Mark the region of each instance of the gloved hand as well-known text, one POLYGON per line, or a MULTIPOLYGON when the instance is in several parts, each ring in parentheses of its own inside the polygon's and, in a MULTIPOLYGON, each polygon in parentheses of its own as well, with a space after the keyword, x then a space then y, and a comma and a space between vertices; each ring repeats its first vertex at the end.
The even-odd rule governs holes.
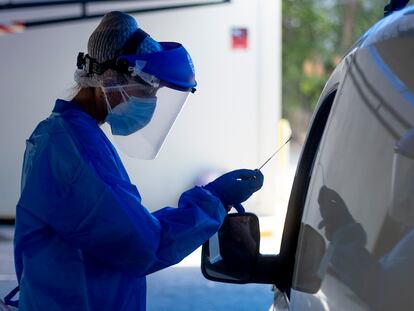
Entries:
POLYGON ((244 213, 244 209, 241 203, 247 200, 251 195, 262 187, 264 179, 263 174, 258 170, 239 169, 234 171, 229 172, 219 177, 210 183, 203 187, 221 200, 223 205, 229 210, 230 210, 232 206, 240 213, 244 213))
POLYGON ((346 225, 356 222, 350 213, 344 201, 340 195, 335 191, 325 186, 322 186, 319 193, 318 202, 320 206, 320 211, 322 218, 322 220, 318 226, 319 230, 325 227, 326 238, 330 240, 335 232, 346 225))

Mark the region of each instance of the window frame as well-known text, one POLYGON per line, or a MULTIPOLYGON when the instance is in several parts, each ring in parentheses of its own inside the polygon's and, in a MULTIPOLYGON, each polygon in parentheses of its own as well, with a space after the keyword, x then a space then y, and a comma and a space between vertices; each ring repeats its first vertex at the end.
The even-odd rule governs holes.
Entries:
POLYGON ((310 126, 300 158, 296 172, 289 200, 282 237, 279 258, 284 258, 282 263, 283 269, 277 269, 284 274, 278 277, 278 281, 276 285, 278 289, 287 293, 290 298, 290 289, 292 287, 296 255, 299 239, 299 233, 307 195, 312 173, 313 167, 331 111, 337 95, 339 83, 336 83, 329 89, 321 99, 310 126))

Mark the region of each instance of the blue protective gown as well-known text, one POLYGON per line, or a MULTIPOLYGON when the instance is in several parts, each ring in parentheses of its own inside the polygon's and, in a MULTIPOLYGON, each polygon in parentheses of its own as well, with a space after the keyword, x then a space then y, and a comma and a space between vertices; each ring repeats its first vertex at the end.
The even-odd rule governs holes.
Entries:
POLYGON ((204 189, 197 187, 183 193, 179 199, 178 208, 167 207, 150 214, 142 205, 138 190, 130 181, 117 153, 95 120, 74 103, 58 100, 51 116, 39 124, 27 142, 22 175, 22 192, 17 207, 15 239, 15 265, 20 288, 19 311, 54 310, 112 310, 145 310, 146 292, 146 275, 179 262, 204 242, 219 229, 227 212, 219 200, 204 189))

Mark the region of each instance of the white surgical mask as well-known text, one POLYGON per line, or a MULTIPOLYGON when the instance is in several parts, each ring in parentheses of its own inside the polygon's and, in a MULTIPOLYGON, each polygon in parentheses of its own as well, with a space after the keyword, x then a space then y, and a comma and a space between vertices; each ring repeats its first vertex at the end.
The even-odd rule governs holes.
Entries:
POLYGON ((157 98, 155 97, 141 98, 132 96, 109 111, 105 121, 109 123, 111 127, 112 134, 115 135, 127 136, 145 127, 151 120, 155 110, 157 98))

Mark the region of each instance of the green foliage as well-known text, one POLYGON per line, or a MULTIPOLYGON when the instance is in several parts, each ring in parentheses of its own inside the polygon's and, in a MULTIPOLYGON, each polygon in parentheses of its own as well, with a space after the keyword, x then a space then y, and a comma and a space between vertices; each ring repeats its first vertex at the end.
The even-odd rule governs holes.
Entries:
POLYGON ((336 62, 357 39, 372 25, 381 18, 386 1, 370 0, 282 0, 282 28, 283 34, 282 38, 283 102, 283 115, 289 118, 289 112, 299 107, 309 111, 313 111, 320 93, 325 83, 335 66, 336 62))
POLYGON ((304 77, 300 80, 299 89, 302 94, 307 98, 309 98, 316 101, 317 100, 321 90, 323 87, 326 79, 322 78, 315 77, 309 76, 311 77, 304 77))

